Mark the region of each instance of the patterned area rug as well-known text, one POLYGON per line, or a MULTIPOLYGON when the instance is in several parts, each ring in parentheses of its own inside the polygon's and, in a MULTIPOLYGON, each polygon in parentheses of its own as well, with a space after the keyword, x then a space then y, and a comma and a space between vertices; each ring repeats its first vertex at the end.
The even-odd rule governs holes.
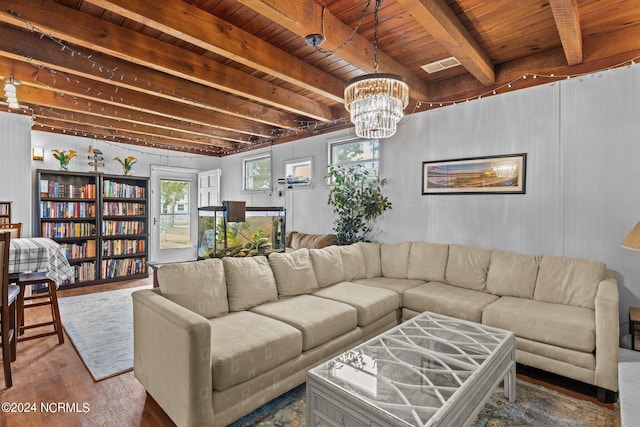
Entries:
POLYGON ((79 355, 95 381, 101 380, 133 369, 133 310, 131 293, 137 290, 150 287, 144 286, 70 297, 59 298, 60 315, 64 329, 79 355))
MULTIPOLYGON (((522 380, 517 380, 516 393, 516 402, 510 403, 503 397, 502 388, 498 388, 471 426, 476 427, 514 427, 518 426, 588 427, 620 427, 619 409, 610 410, 586 401, 577 399, 522 380)), ((306 386, 302 385, 272 401, 234 423, 230 427, 266 426, 291 427, 305 426, 306 420, 304 397, 306 386)))

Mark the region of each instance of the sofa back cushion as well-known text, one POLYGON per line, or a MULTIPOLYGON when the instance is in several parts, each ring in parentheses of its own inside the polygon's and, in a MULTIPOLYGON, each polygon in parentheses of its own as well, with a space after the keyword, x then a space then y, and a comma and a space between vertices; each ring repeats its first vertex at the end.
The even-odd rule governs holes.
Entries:
POLYGON ((380 244, 376 243, 364 242, 359 242, 355 244, 361 251, 363 253, 365 265, 365 278, 369 279, 370 278, 380 277, 382 273, 381 272, 381 261, 380 244))
POLYGON ((296 249, 306 248, 309 249, 318 249, 333 245, 335 244, 335 236, 332 234, 310 234, 304 233, 296 232, 291 234, 291 248, 296 249))
POLYGON ((491 259, 487 276, 487 291, 496 295, 503 296, 508 296, 533 299, 539 265, 539 257, 531 255, 527 255, 496 249, 491 250, 491 259))
POLYGON ((466 246, 462 245, 450 244, 445 277, 447 283, 452 285, 474 290, 485 290, 487 273, 491 257, 491 250, 477 247, 466 246))
POLYGON ((308 249, 304 248, 292 252, 284 253, 271 253, 268 258, 269 264, 274 275, 279 296, 292 296, 309 293, 318 289, 318 285, 308 249))
POLYGON ((444 282, 448 255, 448 244, 441 244, 425 242, 412 242, 409 255, 407 279, 416 279, 428 281, 435 281, 444 282))
POLYGON ((382 276, 392 278, 407 278, 409 258, 409 253, 411 245, 411 242, 400 242, 402 243, 390 244, 383 244, 380 249, 381 253, 381 268, 382 276))
POLYGON ((337 246, 341 255, 344 272, 344 280, 349 281, 366 278, 366 271, 365 258, 359 246, 352 244, 353 245, 337 246))
POLYGON ((345 280, 345 276, 341 253, 338 246, 331 246, 320 249, 310 249, 309 252, 310 256, 316 276, 317 282, 320 287, 325 287, 345 280))
POLYGON ((202 261, 165 264, 159 267, 156 273, 160 289, 163 296, 180 305, 207 318, 213 318, 228 313, 229 309, 227 297, 227 290, 223 265, 221 259, 208 259, 202 261))
POLYGON ((245 257, 247 258, 226 257, 222 258, 226 278, 228 299, 230 311, 242 311, 267 302, 275 301, 279 298, 274 276, 271 269, 267 258, 263 256, 245 257))
POLYGON ((599 261, 579 259, 559 256, 543 256, 541 260, 534 295, 535 300, 595 309, 595 298, 599 282, 605 277, 606 267, 604 263, 599 261))

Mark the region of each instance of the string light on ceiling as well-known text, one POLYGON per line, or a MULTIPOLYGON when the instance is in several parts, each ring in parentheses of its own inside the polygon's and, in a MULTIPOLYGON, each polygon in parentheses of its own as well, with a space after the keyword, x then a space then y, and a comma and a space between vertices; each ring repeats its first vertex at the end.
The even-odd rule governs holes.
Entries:
POLYGON ((20 85, 22 82, 14 79, 13 75, 9 75, 11 76, 7 78, 4 78, 5 84, 4 89, 4 93, 10 109, 19 109, 20 107, 18 103, 16 86, 20 85))

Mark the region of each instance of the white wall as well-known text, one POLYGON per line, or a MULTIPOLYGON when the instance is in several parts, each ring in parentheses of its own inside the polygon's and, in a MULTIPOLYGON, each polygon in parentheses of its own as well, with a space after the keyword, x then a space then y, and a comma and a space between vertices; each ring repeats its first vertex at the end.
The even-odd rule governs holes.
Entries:
MULTIPOLYGON (((602 260, 616 272, 621 294, 620 323, 627 324, 628 306, 640 306, 640 253, 622 249, 619 243, 640 217, 640 65, 618 69, 476 100, 405 117, 394 137, 381 141, 381 175, 389 180, 386 190, 394 207, 378 221, 372 240, 388 243, 410 240, 456 243, 499 248, 532 254, 562 255, 602 260), (526 195, 421 195, 422 161, 518 153, 527 153, 526 195)), ((288 208, 288 229, 321 234, 331 230, 333 215, 326 203, 328 191, 321 178, 326 174, 327 140, 349 134, 349 130, 272 147, 274 179, 284 175, 282 162, 287 159, 315 156, 314 185, 312 189, 294 189, 281 198, 274 194, 265 194, 253 200, 241 191, 241 154, 223 158, 223 198, 246 200, 251 204, 280 205, 288 208)))
POLYGON ((12 222, 23 222, 23 234, 29 237, 31 228, 31 215, 32 191, 30 162, 31 154, 31 116, 0 112, 0 169, 1 173, 0 186, 0 201, 12 201, 12 222))

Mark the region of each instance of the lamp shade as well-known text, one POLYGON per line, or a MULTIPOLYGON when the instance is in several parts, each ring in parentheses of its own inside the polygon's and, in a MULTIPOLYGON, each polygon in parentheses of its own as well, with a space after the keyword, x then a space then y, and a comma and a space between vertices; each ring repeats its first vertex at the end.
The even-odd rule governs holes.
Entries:
POLYGON ((623 240, 621 243, 622 247, 633 250, 640 251, 640 222, 638 222, 623 240))

